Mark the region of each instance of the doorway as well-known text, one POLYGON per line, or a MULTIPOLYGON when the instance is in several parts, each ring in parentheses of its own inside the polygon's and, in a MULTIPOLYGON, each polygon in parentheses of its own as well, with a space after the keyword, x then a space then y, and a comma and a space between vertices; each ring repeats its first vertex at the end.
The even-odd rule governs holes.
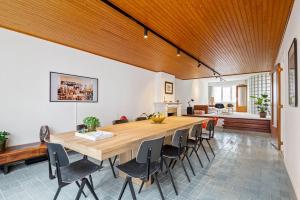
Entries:
POLYGON ((272 99, 271 110, 272 114, 271 127, 272 144, 276 149, 281 150, 282 143, 281 136, 281 111, 282 107, 281 102, 281 73, 282 69, 279 63, 274 68, 271 73, 272 99))
POLYGON ((247 85, 240 85, 236 86, 236 111, 239 112, 247 112, 247 85))

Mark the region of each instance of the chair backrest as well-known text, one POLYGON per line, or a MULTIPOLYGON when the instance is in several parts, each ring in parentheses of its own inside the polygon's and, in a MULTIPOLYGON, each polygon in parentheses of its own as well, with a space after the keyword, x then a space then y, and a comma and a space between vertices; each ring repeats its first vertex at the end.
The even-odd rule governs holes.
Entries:
POLYGON ((209 120, 207 124, 206 129, 207 130, 211 132, 212 131, 214 131, 215 121, 216 120, 209 120))
POLYGON ((218 104, 215 104, 215 108, 220 109, 221 109, 225 108, 224 104, 220 103, 216 103, 218 104))
POLYGON ((147 117, 140 117, 136 118, 136 121, 140 121, 147 120, 147 117))
POLYGON ((186 146, 189 133, 189 129, 182 129, 180 130, 176 130, 176 131, 173 137, 172 141, 172 145, 176 147, 181 147, 182 149, 185 145, 186 146))
POLYGON ((160 137, 162 138, 159 138, 151 140, 143 141, 140 146, 138 152, 136 159, 137 162, 140 163, 147 163, 148 159, 148 154, 150 149, 150 162, 158 161, 161 157, 161 152, 164 141, 164 137, 160 137))
POLYGON ((68 166, 70 163, 68 156, 65 150, 62 145, 54 143, 47 143, 48 154, 51 165, 56 167, 56 158, 57 158, 59 163, 59 167, 61 167, 68 166), (56 157, 55 159, 55 155, 56 153, 56 157))
POLYGON ((128 120, 114 120, 112 123, 113 125, 125 123, 128 123, 128 120))
POLYGON ((202 133, 202 124, 195 124, 192 129, 191 132, 191 137, 193 137, 197 138, 201 137, 202 133))

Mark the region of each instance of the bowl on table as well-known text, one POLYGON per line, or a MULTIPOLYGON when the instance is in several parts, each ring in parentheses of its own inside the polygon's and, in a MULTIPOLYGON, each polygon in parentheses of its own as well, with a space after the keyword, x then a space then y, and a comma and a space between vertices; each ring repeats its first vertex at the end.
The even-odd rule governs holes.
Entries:
POLYGON ((166 117, 164 115, 160 114, 154 114, 151 118, 152 121, 157 124, 161 124, 165 119, 166 117))

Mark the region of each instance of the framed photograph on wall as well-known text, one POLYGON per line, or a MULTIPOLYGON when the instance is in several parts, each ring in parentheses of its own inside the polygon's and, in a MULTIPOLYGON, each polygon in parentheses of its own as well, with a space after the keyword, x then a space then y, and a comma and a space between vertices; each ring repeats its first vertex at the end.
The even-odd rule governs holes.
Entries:
POLYGON ((165 85, 165 94, 173 94, 173 83, 171 82, 167 82, 166 80, 165 85))
POLYGON ((81 76, 67 74, 54 72, 50 72, 50 102, 89 102, 93 103, 98 102, 98 80, 97 78, 93 78, 81 76))
POLYGON ((293 107, 297 107, 298 105, 298 93, 297 68, 297 40, 295 37, 288 52, 288 87, 289 101, 289 105, 293 107))

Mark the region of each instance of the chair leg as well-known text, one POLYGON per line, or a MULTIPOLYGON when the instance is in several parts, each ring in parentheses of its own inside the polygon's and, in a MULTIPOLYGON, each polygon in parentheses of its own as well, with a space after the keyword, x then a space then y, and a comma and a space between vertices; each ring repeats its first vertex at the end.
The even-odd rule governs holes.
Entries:
POLYGON ((83 178, 79 189, 76 197, 75 200, 79 200, 81 195, 83 191, 83 189, 86 183, 87 179, 84 178, 84 180, 83 178))
POLYGON ((114 166, 112 162, 111 158, 108 158, 110 165, 114 178, 118 178, 117 177, 114 170, 114 166))
POLYGON ((119 196, 118 200, 121 200, 123 195, 128 183, 128 179, 127 177, 123 185, 120 193, 119 196))
POLYGON ((96 194, 92 185, 91 186, 91 182, 90 184, 89 182, 86 178, 86 184, 92 194, 96 200, 99 200, 96 194))
POLYGON ((192 152, 193 152, 193 150, 196 155, 202 168, 203 168, 203 165, 199 155, 198 152, 197 152, 195 147, 194 147, 192 152))
POLYGON ((177 160, 174 160, 172 167, 173 170, 177 162, 177 160))
POLYGON ((143 180, 142 183, 139 189, 138 193, 140 193, 143 187, 145 182, 143 180))
POLYGON ((185 167, 183 162, 178 155, 178 158, 181 163, 181 165, 184 170, 186 176, 189 182, 191 182, 185 167))
POLYGON ((61 188, 60 186, 57 190, 57 192, 56 192, 54 197, 53 200, 56 200, 61 190, 61 188))
MULTIPOLYGON (((80 185, 78 181, 75 182, 78 187, 79 189, 80 187, 80 185)), ((87 196, 83 190, 82 193, 86 199, 87 196)))
POLYGON ((101 169, 103 165, 103 160, 101 161, 99 166, 100 166, 101 169))
POLYGON ((206 140, 214 156, 215 158, 215 154, 208 140, 206 140))
POLYGON ((117 154, 114 158, 113 163, 114 166, 117 159, 118 155, 117 154))
POLYGON ((94 190, 94 187, 93 180, 91 175, 89 175, 89 178, 90 184, 94 190))
POLYGON ((171 167, 174 160, 175 159, 171 159, 169 165, 168 164, 169 168, 171 167))
POLYGON ((160 195, 162 199, 163 200, 165 200, 164 196, 161 189, 157 176, 157 173, 154 174, 154 179, 157 185, 160 195))
POLYGON ((132 181, 132 179, 130 176, 128 179, 129 186, 133 200, 137 200, 134 189, 132 181))
POLYGON ((163 158, 164 163, 167 169, 168 174, 169 173, 171 180, 172 185, 173 185, 174 190, 176 194, 177 196, 178 194, 175 184, 174 180, 169 167, 167 164, 166 160, 163 158))
POLYGON ((207 152, 204 147, 202 143, 202 141, 200 144, 209 162, 210 162, 210 159, 207 153, 207 152))
POLYGON ((191 157, 193 152, 192 150, 189 156, 190 157, 191 157))
POLYGON ((196 176, 192 165, 190 160, 188 156, 185 156, 187 159, 192 172, 194 176, 196 176))

